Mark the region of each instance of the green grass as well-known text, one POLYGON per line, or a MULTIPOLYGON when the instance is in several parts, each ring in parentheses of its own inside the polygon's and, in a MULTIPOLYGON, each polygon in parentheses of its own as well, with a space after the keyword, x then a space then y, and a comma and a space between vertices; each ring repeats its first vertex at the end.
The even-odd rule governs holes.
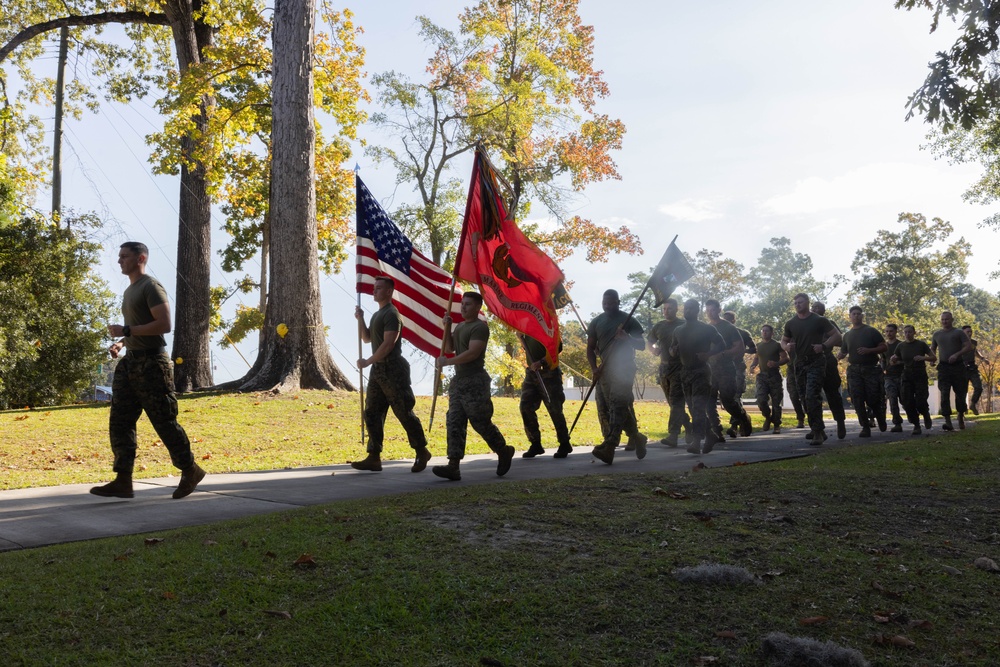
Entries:
MULTIPOLYGON (((1000 465, 998 416, 989 416, 967 431, 898 443, 845 448, 802 459, 681 474, 616 474, 612 469, 577 479, 451 486, 438 490, 324 506, 195 528, 0 554, 0 647, 6 664, 51 665, 689 665, 762 665, 760 639, 773 630, 859 649, 874 666, 963 665, 993 667, 1000 663, 1000 575, 973 566, 979 556, 1000 561, 1000 465), (722 587, 678 583, 674 570, 703 563, 742 566, 761 580, 757 585, 722 587), (916 645, 905 649, 886 641, 902 635, 916 645), (799 623, 810 616, 828 619, 813 626, 799 623), (315 565, 293 564, 306 553, 315 565)), ((190 414, 187 423, 210 426, 224 399, 214 397, 190 414)), ((326 404, 303 395, 297 401, 278 399, 288 407, 320 412, 326 404)), ((497 420, 513 432, 514 411, 497 420)))

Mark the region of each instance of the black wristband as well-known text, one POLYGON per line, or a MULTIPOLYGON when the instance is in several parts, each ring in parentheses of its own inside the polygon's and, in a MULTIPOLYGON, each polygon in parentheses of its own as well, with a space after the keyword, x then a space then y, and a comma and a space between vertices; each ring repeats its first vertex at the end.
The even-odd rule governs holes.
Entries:
POLYGON ((129 325, 124 325, 122 328, 123 336, 128 337, 130 337, 131 334, 131 330, 129 325))

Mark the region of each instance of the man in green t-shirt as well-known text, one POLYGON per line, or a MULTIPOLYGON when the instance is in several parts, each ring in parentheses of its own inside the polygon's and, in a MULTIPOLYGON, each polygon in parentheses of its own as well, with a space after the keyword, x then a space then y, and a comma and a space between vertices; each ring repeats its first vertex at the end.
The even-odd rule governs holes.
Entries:
POLYGON ((597 378, 596 392, 598 411, 607 414, 607 425, 602 443, 593 449, 592 455, 607 464, 611 464, 623 430, 629 437, 629 444, 633 446, 638 459, 645 458, 647 437, 639 432, 632 407, 634 400, 632 388, 636 374, 635 351, 645 349, 644 330, 638 322, 620 309, 619 294, 614 290, 606 290, 602 298, 602 313, 591 322, 587 330, 587 357, 592 373, 592 377, 597 378), (598 369, 598 355, 602 360, 598 369))
POLYGON ((773 434, 780 434, 783 397, 783 382, 780 367, 788 363, 788 357, 778 341, 773 339, 773 326, 765 324, 761 329, 762 341, 755 345, 756 355, 751 364, 751 371, 756 367, 760 368, 756 381, 756 401, 764 420, 763 431, 770 430, 773 424, 773 434))
POLYGON ((655 324, 651 329, 647 339, 649 352, 661 359, 658 369, 658 381, 669 407, 668 435, 660 441, 669 447, 677 447, 679 435, 682 427, 693 438, 690 428, 691 420, 685 410, 685 401, 681 377, 682 364, 679 358, 669 354, 673 333, 684 322, 677 317, 678 304, 675 298, 667 298, 662 307, 662 312, 665 319, 655 324))
POLYGON ((908 420, 914 427, 912 435, 922 434, 920 420, 922 416, 925 428, 930 429, 932 425, 928 404, 929 388, 926 364, 936 362, 936 358, 927 343, 915 338, 915 329, 911 324, 903 327, 904 340, 899 342, 889 360, 890 364, 901 368, 901 398, 908 420))
POLYGON ((685 301, 683 313, 685 323, 675 329, 670 354, 680 359, 682 365, 681 380, 685 397, 691 417, 693 437, 687 451, 694 454, 705 454, 711 452, 715 444, 725 441, 709 421, 713 413, 717 416, 717 411, 711 403, 715 400, 712 388, 713 382, 711 361, 729 350, 722 336, 715 327, 699 320, 700 304, 695 298, 685 301))
POLYGON ((107 327, 112 337, 123 336, 108 348, 112 358, 118 358, 123 348, 128 350, 115 367, 113 382, 109 429, 116 479, 108 484, 91 488, 90 493, 103 497, 134 498, 132 478, 137 449, 136 423, 144 411, 170 455, 172 464, 181 470, 181 479, 172 497, 178 500, 192 493, 205 476, 205 472, 195 461, 187 434, 176 420, 178 409, 173 380, 173 365, 166 351, 164 334, 171 331, 170 310, 166 292, 161 284, 145 272, 149 251, 145 244, 131 241, 120 245, 118 262, 124 275, 128 276, 131 285, 124 292, 122 309, 124 324, 112 324, 107 327))
POLYGON ((973 392, 967 403, 969 410, 975 415, 979 415, 978 404, 981 397, 983 390, 982 378, 978 369, 977 361, 986 359, 978 349, 978 341, 972 338, 973 331, 971 325, 965 325, 961 328, 969 338, 973 348, 962 358, 966 368, 966 375, 973 392))
POLYGON ((898 364, 891 364, 889 361, 894 354, 900 342, 898 338, 898 326, 894 323, 890 323, 885 326, 884 333, 886 344, 886 349, 881 356, 881 364, 884 376, 884 392, 893 423, 892 432, 903 432, 903 421, 900 411, 900 401, 902 366, 898 364))
POLYGON ((864 313, 860 306, 854 305, 849 310, 851 328, 843 336, 843 344, 837 359, 848 359, 847 375, 849 392, 861 427, 860 437, 871 437, 870 419, 873 415, 881 432, 886 430, 883 372, 879 364, 879 355, 887 350, 886 343, 881 333, 873 327, 864 323, 864 313))
POLYGON ((827 369, 826 353, 841 342, 841 335, 838 329, 825 318, 811 311, 808 294, 800 293, 794 297, 795 316, 785 324, 781 343, 787 354, 795 359, 795 373, 798 392, 803 401, 809 422, 811 445, 820 446, 827 438, 823 420, 822 397, 827 369))
POLYGON ((738 435, 750 436, 752 429, 751 422, 742 405, 739 376, 746 373, 742 365, 745 352, 745 345, 739 331, 733 324, 721 318, 721 303, 715 299, 708 299, 705 303, 705 310, 709 325, 716 327, 728 347, 724 353, 713 358, 712 367, 712 379, 713 395, 708 405, 710 426, 723 442, 722 428, 716 405, 716 397, 730 416, 730 424, 729 435, 734 438, 738 435))
POLYGON ((937 358, 938 384, 940 395, 940 413, 946 423, 941 427, 945 430, 953 430, 951 418, 951 394, 954 394, 959 429, 965 429, 964 415, 967 409, 966 398, 968 383, 963 357, 972 349, 971 341, 964 331, 953 326, 953 315, 949 310, 941 313, 941 328, 933 334, 931 349, 937 358))
MULTIPOLYGON (((559 446, 553 458, 566 458, 573 450, 563 409, 565 398, 561 371, 558 360, 549 358, 545 346, 533 337, 517 333, 525 353, 528 366, 522 386, 519 408, 526 435, 529 441, 529 449, 522 454, 522 458, 531 458, 546 453, 541 443, 541 434, 537 414, 540 406, 544 404, 554 426, 559 446)), ((561 340, 558 347, 561 352, 561 340)))
POLYGON ((509 471, 515 451, 514 447, 507 445, 504 437, 492 420, 494 408, 491 398, 491 379, 485 368, 485 355, 490 332, 487 323, 478 318, 484 301, 479 293, 470 291, 463 295, 460 309, 463 321, 453 328, 450 315, 444 317, 444 354, 438 358, 436 365, 439 370, 448 365, 455 365, 455 373, 449 386, 449 406, 446 419, 448 464, 431 468, 434 475, 453 481, 461 480, 460 463, 465 454, 468 425, 472 426, 486 442, 490 449, 498 455, 497 476, 503 476, 509 471))
MULTIPOLYGON (((823 393, 830 408, 831 413, 837 426, 837 433, 838 439, 846 438, 846 415, 843 398, 841 393, 842 381, 838 361, 831 348, 823 352, 826 365, 824 380, 823 393)), ((825 318, 826 307, 822 301, 814 301, 810 308, 811 312, 825 318)), ((842 335, 840 328, 832 319, 827 318, 828 322, 836 329, 837 333, 842 335)), ((840 344, 838 337, 838 342, 835 346, 840 344)))
POLYGON ((369 326, 365 326, 363 310, 358 306, 355 312, 362 340, 372 345, 372 356, 357 359, 357 368, 371 367, 365 400, 364 418, 368 436, 366 459, 350 463, 355 470, 382 471, 381 456, 384 437, 384 422, 390 408, 403 427, 410 445, 415 451, 415 460, 411 472, 422 472, 431 458, 420 420, 414 413, 415 399, 411 385, 409 364, 402 354, 402 319, 397 309, 392 303, 395 285, 393 279, 387 276, 378 276, 373 286, 373 297, 380 309, 373 315, 369 326))

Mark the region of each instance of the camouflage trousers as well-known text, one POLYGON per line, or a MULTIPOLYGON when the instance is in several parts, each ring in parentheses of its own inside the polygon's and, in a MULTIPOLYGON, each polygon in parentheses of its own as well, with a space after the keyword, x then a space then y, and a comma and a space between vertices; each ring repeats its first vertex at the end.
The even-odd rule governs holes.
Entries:
POLYGON ((563 405, 565 401, 561 369, 555 369, 536 372, 528 370, 522 385, 520 403, 520 412, 526 436, 531 446, 541 447, 541 435, 537 412, 540 406, 544 404, 552 421, 556 433, 557 441, 560 446, 570 446, 570 441, 567 423, 563 411, 563 405), (546 391, 548 396, 546 401, 546 391))
POLYGON ((981 376, 977 366, 966 366, 966 377, 973 390, 972 396, 968 399, 968 407, 977 406, 983 391, 983 386, 981 376))
POLYGON ((797 383, 794 368, 794 366, 790 366, 786 378, 786 384, 790 400, 798 422, 804 422, 806 417, 802 401, 798 391, 797 383))
POLYGON ((708 415, 711 427, 721 426, 716 403, 721 402, 722 406, 730 416, 730 425, 739 425, 747 421, 748 417, 742 405, 741 399, 739 369, 734 370, 726 369, 717 373, 713 368, 712 375, 712 393, 708 410, 708 415))
POLYGON ((868 366, 857 364, 850 364, 847 370, 848 388, 857 416, 858 420, 862 427, 870 426, 870 418, 875 417, 881 425, 885 420, 884 383, 882 369, 877 365, 868 366))
POLYGON ((808 359, 796 358, 794 371, 799 395, 803 403, 810 429, 814 432, 820 432, 824 430, 822 396, 827 368, 827 361, 821 354, 808 359))
POLYGON ((603 441, 601 446, 616 447, 620 444, 622 431, 631 439, 640 436, 633 407, 634 399, 632 387, 634 380, 634 371, 630 373, 605 373, 600 376, 595 390, 598 413, 602 428, 603 441))
POLYGON ((481 436, 492 451, 499 452, 507 445, 503 435, 492 421, 494 409, 490 393, 491 379, 484 369, 470 375, 453 377, 449 389, 449 406, 446 418, 447 444, 447 455, 449 459, 464 459, 466 446, 467 430, 469 424, 481 436))
POLYGON ((366 394, 364 417, 368 435, 367 452, 373 454, 380 454, 383 448, 385 419, 390 408, 402 425, 407 435, 410 446, 416 450, 427 447, 427 440, 418 417, 414 414, 415 398, 411 386, 410 367, 406 359, 399 357, 372 364, 366 394))
POLYGON ((884 393, 892 419, 893 425, 902 425, 903 421, 900 411, 900 400, 902 385, 902 378, 898 375, 884 375, 884 393))
POLYGON ((712 387, 712 371, 708 365, 692 369, 682 369, 681 374, 681 381, 685 398, 691 418, 692 429, 695 437, 700 440, 705 438, 710 426, 709 419, 709 404, 714 402, 712 387))
POLYGON ((938 384, 941 404, 940 411, 941 416, 948 417, 952 414, 951 401, 952 392, 955 398, 955 407, 958 413, 963 414, 967 411, 966 397, 968 390, 968 382, 965 368, 963 363, 951 364, 940 362, 938 366, 938 384))
POLYGON ((137 449, 136 424, 143 410, 170 454, 172 465, 182 470, 189 468, 195 463, 188 436, 182 427, 177 423, 178 407, 174 387, 172 363, 166 352, 154 353, 129 352, 117 363, 112 383, 113 390, 109 423, 110 442, 114 456, 113 470, 117 473, 129 474, 133 472, 137 449))
POLYGON ((775 426, 781 426, 782 405, 784 396, 783 387, 783 378, 777 369, 763 373, 758 374, 756 380, 756 401, 763 417, 775 426))
POLYGON ((919 425, 921 416, 929 417, 929 407, 928 402, 929 392, 928 377, 924 374, 916 376, 903 374, 900 381, 901 391, 901 400, 908 420, 911 424, 919 425))
POLYGON ((836 357, 829 351, 823 355, 826 363, 823 390, 828 404, 833 417, 835 421, 840 422, 845 420, 845 411, 843 399, 841 393, 842 382, 836 357))
POLYGON ((661 366, 658 376, 658 381, 669 407, 668 431, 669 435, 678 435, 682 428, 691 424, 691 420, 685 410, 685 399, 680 369, 668 371, 665 367, 661 366))

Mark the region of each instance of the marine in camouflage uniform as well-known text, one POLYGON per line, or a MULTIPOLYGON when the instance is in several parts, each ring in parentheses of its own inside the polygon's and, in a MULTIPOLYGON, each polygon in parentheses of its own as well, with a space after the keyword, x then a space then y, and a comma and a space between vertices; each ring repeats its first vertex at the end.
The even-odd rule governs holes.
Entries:
POLYGON ((790 401, 796 416, 797 423, 795 428, 804 428, 806 416, 802 400, 798 392, 798 388, 794 368, 795 359, 793 354, 788 354, 788 370, 786 374, 786 385, 790 401))
POLYGON ((986 359, 978 350, 978 341, 972 338, 972 326, 966 325, 961 328, 969 338, 972 345, 971 351, 964 355, 963 359, 966 369, 966 376, 969 383, 973 390, 973 392, 967 403, 970 411, 975 415, 979 415, 978 404, 983 392, 983 388, 982 379, 977 364, 977 359, 986 359))
POLYGON ((861 306, 853 306, 848 310, 852 327, 843 336, 843 343, 838 359, 848 358, 847 374, 849 391, 861 426, 860 437, 870 437, 871 431, 870 418, 874 417, 881 432, 887 429, 885 412, 883 372, 879 364, 879 354, 885 352, 887 347, 883 335, 873 327, 864 324, 861 306))
POLYGON ((685 410, 685 399, 681 377, 682 365, 678 356, 668 354, 673 341, 673 331, 683 324, 683 320, 677 318, 678 305, 676 299, 669 298, 664 302, 662 311, 665 319, 656 323, 651 329, 647 338, 648 348, 652 354, 661 358, 658 370, 658 381, 669 407, 668 434, 660 443, 676 448, 681 428, 690 431, 691 420, 685 410))
POLYGON ((785 324, 782 340, 782 345, 788 355, 795 358, 795 373, 798 392, 803 401, 809 422, 811 444, 818 446, 826 440, 822 406, 822 395, 827 369, 827 362, 824 353, 841 342, 841 335, 835 326, 825 318, 809 311, 809 296, 799 292, 794 298, 795 316, 785 324))
POLYGON ((112 336, 124 336, 108 349, 112 357, 117 359, 123 347, 128 351, 116 366, 112 383, 113 392, 109 422, 109 435, 114 458, 113 469, 117 475, 115 480, 105 485, 91 488, 90 493, 105 497, 130 498, 134 496, 132 478, 137 449, 136 423, 144 411, 170 455, 172 464, 181 470, 181 480, 172 497, 176 499, 189 495, 206 475, 195 461, 187 434, 177 421, 178 408, 173 379, 173 365, 166 351, 164 335, 171 330, 170 312, 166 291, 158 281, 146 274, 147 246, 137 242, 126 242, 119 249, 119 264, 123 273, 129 277, 130 283, 123 296, 122 310, 124 325, 111 325, 107 328, 112 336))
POLYGON ((954 393, 959 429, 965 429, 964 414, 967 409, 966 399, 968 384, 963 358, 972 348, 970 339, 964 331, 953 327, 953 314, 945 310, 941 315, 942 328, 933 334, 931 348, 938 361, 938 385, 940 393, 940 413, 946 423, 941 427, 945 430, 953 430, 951 419, 951 394, 954 393))
MULTIPOLYGON (((747 388, 747 374, 746 355, 757 355, 756 345, 750 333, 736 326, 744 345, 743 354, 735 357, 734 364, 736 368, 737 398, 742 406, 742 398, 747 388)), ((735 436, 741 425, 737 417, 731 415, 730 422, 730 435, 735 436)), ((722 314, 722 318, 735 326, 736 320, 736 314, 732 311, 727 311, 722 314)))
POLYGON ((477 292, 465 292, 460 306, 463 321, 452 330, 450 316, 446 315, 443 320, 445 332, 444 349, 446 354, 437 359, 437 369, 454 364, 455 372, 449 387, 449 406, 446 419, 448 465, 432 467, 432 472, 437 476, 454 481, 461 480, 460 463, 465 454, 468 424, 469 423, 498 457, 497 476, 503 476, 508 472, 515 452, 514 447, 507 445, 504 437, 492 420, 494 408, 491 398, 491 379, 485 368, 485 356, 489 335, 489 326, 478 317, 484 300, 477 292), (447 352, 455 355, 449 358, 447 352))
MULTIPOLYGON (((709 400, 708 413, 710 426, 723 441, 721 423, 716 406, 716 396, 730 416, 730 423, 738 425, 739 435, 748 436, 752 433, 751 421, 742 405, 741 393, 739 390, 741 373, 745 379, 745 368, 741 371, 737 363, 743 359, 745 346, 738 329, 733 325, 720 317, 721 311, 721 304, 716 299, 707 299, 705 307, 708 323, 716 328, 722 336, 727 346, 727 351, 713 358, 712 363, 713 397, 709 400)), ((737 432, 736 428, 731 427, 728 435, 736 438, 737 432)))
MULTIPOLYGON (((826 367, 824 378, 823 390, 832 415, 837 425, 837 431, 838 439, 843 439, 846 435, 846 414, 843 397, 841 393, 842 379, 840 374, 838 361, 831 348, 824 351, 824 358, 826 362, 826 367)), ((822 302, 816 301, 811 305, 811 311, 822 317, 825 317, 825 306, 822 302)), ((834 321, 828 320, 838 333, 842 333, 834 321)))
POLYGON ((709 360, 725 353, 729 349, 720 333, 712 325, 699 321, 700 305, 696 299, 690 299, 684 303, 684 324, 675 329, 670 354, 680 359, 682 365, 681 380, 686 401, 691 415, 693 439, 686 451, 695 454, 709 453, 716 443, 723 441, 720 435, 714 431, 710 422, 711 408, 709 404, 714 400, 712 385, 712 367, 709 360))
POLYGON ((884 377, 884 392, 893 424, 892 432, 902 432, 903 419, 900 410, 900 402, 902 375, 903 368, 901 364, 893 364, 889 362, 901 340, 897 339, 898 328, 896 324, 891 323, 886 325, 884 332, 886 343, 886 350, 881 356, 881 361, 884 377))
POLYGON ((629 442, 639 459, 645 458, 647 437, 638 431, 632 406, 634 400, 632 388, 636 374, 635 351, 644 349, 643 329, 637 321, 619 309, 620 301, 616 290, 606 290, 602 298, 602 313, 591 322, 587 330, 587 356, 593 376, 598 379, 596 387, 598 410, 607 413, 607 425, 603 442, 592 450, 592 455, 608 464, 612 463, 615 449, 620 442, 623 430, 629 437, 629 442), (597 363, 598 354, 601 359, 600 370, 597 363))
POLYGON ((767 431, 772 427, 775 434, 780 434, 783 397, 783 379, 779 367, 788 363, 788 358, 778 341, 773 340, 773 326, 764 324, 761 329, 762 341, 755 346, 756 355, 751 365, 751 370, 756 367, 760 368, 756 381, 756 402, 765 420, 763 430, 767 431))
POLYGON ((392 300, 394 292, 394 281, 385 275, 375 279, 372 295, 380 309, 373 315, 369 326, 364 325, 364 312, 358 307, 355 312, 362 340, 372 345, 372 356, 356 360, 358 369, 371 368, 365 399, 364 418, 368 436, 367 458, 350 463, 357 470, 381 471, 381 453, 383 448, 385 419, 390 408, 405 430, 410 445, 415 451, 415 461, 410 471, 419 472, 424 470, 431 457, 420 420, 414 413, 415 399, 411 385, 409 364, 402 354, 402 319, 392 300))
POLYGON ((934 363, 936 358, 926 342, 915 339, 915 329, 911 324, 903 327, 904 340, 898 343, 889 363, 902 368, 901 379, 901 398, 908 420, 914 427, 912 435, 922 434, 920 420, 923 416, 925 428, 930 429, 932 425, 928 405, 929 388, 926 362, 934 363))
MULTIPOLYGON (((546 348, 537 340, 529 336, 519 334, 527 358, 528 368, 522 385, 520 401, 520 412, 526 436, 530 445, 528 450, 522 454, 522 458, 529 458, 546 453, 541 443, 541 435, 537 412, 543 403, 554 425, 559 446, 553 458, 565 458, 572 450, 569 432, 563 410, 565 399, 562 373, 557 359, 553 360, 548 359, 546 348)), ((559 346, 560 352, 562 347, 561 340, 559 346)))

